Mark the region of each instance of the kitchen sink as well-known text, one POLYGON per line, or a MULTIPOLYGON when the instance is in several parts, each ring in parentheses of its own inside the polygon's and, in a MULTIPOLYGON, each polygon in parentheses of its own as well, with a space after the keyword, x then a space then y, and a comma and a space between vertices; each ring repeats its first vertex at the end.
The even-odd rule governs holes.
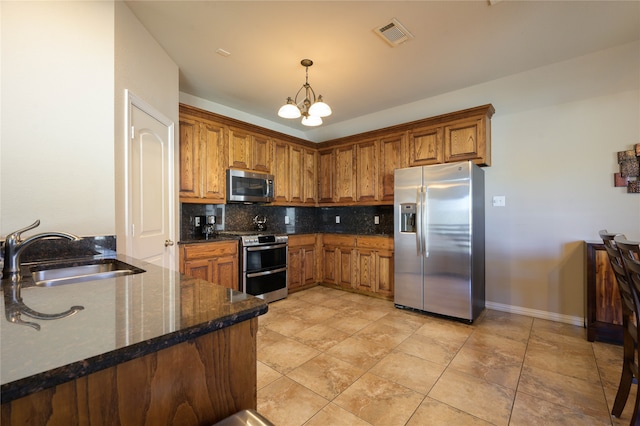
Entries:
POLYGON ((33 266, 31 269, 31 274, 37 286, 52 286, 84 282, 88 281, 112 278, 129 275, 142 273, 146 271, 116 259, 100 259, 91 261, 62 264, 33 266))

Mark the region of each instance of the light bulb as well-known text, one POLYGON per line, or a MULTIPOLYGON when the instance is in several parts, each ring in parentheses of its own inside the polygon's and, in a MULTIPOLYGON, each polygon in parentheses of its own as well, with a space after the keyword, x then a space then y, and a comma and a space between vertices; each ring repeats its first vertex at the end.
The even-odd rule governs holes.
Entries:
POLYGON ((302 119, 302 124, 306 126, 318 126, 322 124, 322 120, 319 116, 309 115, 308 116, 304 116, 302 119))
POLYGON ((300 117, 301 113, 299 109, 291 98, 287 98, 287 103, 280 108, 278 112, 278 115, 283 118, 294 119, 300 117))
POLYGON ((321 94, 317 101, 310 107, 309 112, 310 115, 314 115, 320 117, 326 117, 332 114, 331 109, 328 104, 324 103, 321 94))

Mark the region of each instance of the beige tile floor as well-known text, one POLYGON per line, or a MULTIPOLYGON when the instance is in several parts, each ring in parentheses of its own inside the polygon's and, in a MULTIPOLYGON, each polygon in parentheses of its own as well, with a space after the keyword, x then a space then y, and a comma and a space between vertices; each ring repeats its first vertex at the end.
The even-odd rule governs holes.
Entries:
POLYGON ((297 425, 412 425, 610 425, 629 424, 635 388, 620 419, 612 418, 610 412, 619 379, 622 347, 586 340, 584 328, 525 316, 488 310, 472 325, 396 309, 391 302, 320 286, 290 295, 287 299, 270 304, 268 313, 259 318, 258 347, 258 411, 278 426, 297 425))

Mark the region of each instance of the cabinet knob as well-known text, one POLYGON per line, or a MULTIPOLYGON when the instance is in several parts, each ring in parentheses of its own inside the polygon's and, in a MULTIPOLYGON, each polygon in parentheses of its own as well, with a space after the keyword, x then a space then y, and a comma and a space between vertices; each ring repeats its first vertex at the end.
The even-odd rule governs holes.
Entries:
POLYGON ((164 242, 165 247, 172 246, 174 245, 174 242, 171 240, 165 240, 165 244, 164 242))

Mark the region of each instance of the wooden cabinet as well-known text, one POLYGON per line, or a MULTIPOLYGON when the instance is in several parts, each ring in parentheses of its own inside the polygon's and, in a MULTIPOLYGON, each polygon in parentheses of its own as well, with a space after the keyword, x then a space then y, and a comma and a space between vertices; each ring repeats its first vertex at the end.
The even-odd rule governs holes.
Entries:
POLYGON ((602 340, 622 344, 622 306, 616 279, 603 243, 595 242, 586 242, 586 312, 585 325, 587 329, 587 341, 602 340))
POLYGON ((334 201, 334 182, 335 178, 334 149, 322 149, 318 151, 318 178, 319 182, 318 187, 318 203, 330 203, 334 201))
POLYGON ((490 120, 486 120, 484 116, 479 116, 469 119, 461 120, 451 124, 444 126, 444 162, 451 162, 464 161, 471 160, 486 165, 490 155, 489 149, 490 145, 486 142, 491 139, 487 132, 487 128, 490 124, 490 120))
POLYGON ((355 147, 355 157, 356 161, 355 170, 356 192, 356 201, 361 202, 374 202, 379 199, 378 178, 378 140, 370 140, 358 143, 355 147))
POLYGON ((252 155, 252 170, 259 171, 270 173, 271 171, 271 139, 265 136, 253 134, 252 155))
MULTIPOLYGON (((319 171, 319 203, 327 203, 352 204, 356 202, 358 196, 357 177, 356 170, 358 161, 362 161, 364 165, 370 165, 372 160, 376 158, 376 154, 372 152, 374 148, 370 145, 363 149, 363 156, 369 155, 369 159, 364 158, 360 160, 357 153, 358 149, 358 145, 346 145, 319 151, 318 169, 319 171)), ((372 191, 371 188, 375 188, 375 183, 367 182, 363 184, 363 198, 367 198, 368 194, 372 191)), ((375 167, 369 167, 369 171, 375 171, 375 167)))
POLYGON ((69 381, 45 388, 9 402, 2 402, 1 415, 2 425, 76 425, 80 424, 109 425, 123 425, 214 424, 243 409, 257 409, 257 341, 258 317, 247 320, 188 340, 151 353, 142 352, 140 356, 77 378, 70 377, 69 381))
POLYGON ((318 203, 353 203, 356 199, 356 188, 355 167, 356 161, 355 146, 352 145, 348 146, 342 146, 335 148, 319 150, 318 155, 319 192, 318 199, 318 203))
POLYGON ((356 201, 356 180, 355 176, 356 154, 355 146, 342 146, 335 149, 335 194, 334 201, 341 203, 347 203, 356 201))
POLYGON ((268 137, 242 129, 235 127, 229 127, 229 156, 228 167, 270 173, 271 171, 271 141, 268 137))
POLYGON ((205 280, 231 289, 238 290, 239 286, 238 240, 187 244, 180 246, 180 271, 181 273, 205 280))
POLYGON ((275 174, 275 205, 316 205, 321 204, 344 205, 387 205, 393 203, 394 170, 399 168, 470 160, 480 165, 491 165, 491 118, 494 112, 493 105, 486 105, 320 143, 316 145, 303 140, 180 104, 180 202, 211 203, 225 203, 225 172, 227 167, 275 174))
POLYGON ((394 289, 393 284, 394 271, 393 266, 393 239, 389 237, 373 236, 358 236, 356 240, 357 270, 356 288, 365 291, 392 298, 394 289))
POLYGON ((291 188, 290 171, 291 167, 290 156, 290 147, 288 143, 276 140, 273 140, 273 150, 272 173, 274 176, 274 203, 286 203, 291 201, 291 188))
POLYGON ((322 236, 322 269, 323 273, 322 280, 325 283, 370 294, 391 298, 394 290, 393 279, 393 239, 389 237, 377 236, 362 236, 326 234, 322 236))
POLYGON ((288 247, 288 287, 289 291, 295 291, 306 288, 317 283, 316 248, 316 234, 309 234, 307 235, 293 235, 289 236, 288 247))
POLYGON ((319 158, 320 192, 319 203, 346 204, 393 204, 394 176, 395 169, 406 167, 406 142, 407 132, 394 132, 383 134, 378 138, 355 142, 351 144, 338 146, 331 149, 319 149, 319 158))
POLYGON ((316 206, 317 201, 317 157, 316 150, 277 140, 273 140, 273 149, 272 172, 274 174, 275 186, 275 204, 300 205, 308 204, 316 206))
POLYGON ((444 154, 443 141, 443 131, 442 127, 431 125, 414 129, 409 132, 409 167, 443 163, 444 154))
POLYGON ((394 175, 395 169, 407 167, 406 156, 406 131, 399 133, 394 133, 384 136, 379 139, 378 174, 378 200, 384 204, 392 204, 394 199, 394 175))
POLYGON ((318 200, 318 155, 316 149, 304 149, 303 154, 303 169, 302 173, 303 177, 303 203, 313 205, 317 204, 318 200))
POLYGON ((337 285, 344 288, 355 288, 355 236, 330 234, 325 234, 323 237, 323 246, 322 250, 323 256, 323 281, 328 283, 337 285))
POLYGON ((492 105, 486 105, 424 120, 409 130, 408 154, 409 166, 417 166, 470 160, 479 165, 487 166, 491 165, 491 118, 495 111, 492 105))
POLYGON ((229 128, 229 157, 228 166, 234 168, 251 170, 251 152, 252 138, 250 133, 236 128, 229 128))
POLYGON ((179 196, 181 202, 196 203, 224 203, 226 194, 224 160, 226 149, 226 128, 214 122, 181 112, 180 119, 180 138, 179 145, 180 179, 179 196))

